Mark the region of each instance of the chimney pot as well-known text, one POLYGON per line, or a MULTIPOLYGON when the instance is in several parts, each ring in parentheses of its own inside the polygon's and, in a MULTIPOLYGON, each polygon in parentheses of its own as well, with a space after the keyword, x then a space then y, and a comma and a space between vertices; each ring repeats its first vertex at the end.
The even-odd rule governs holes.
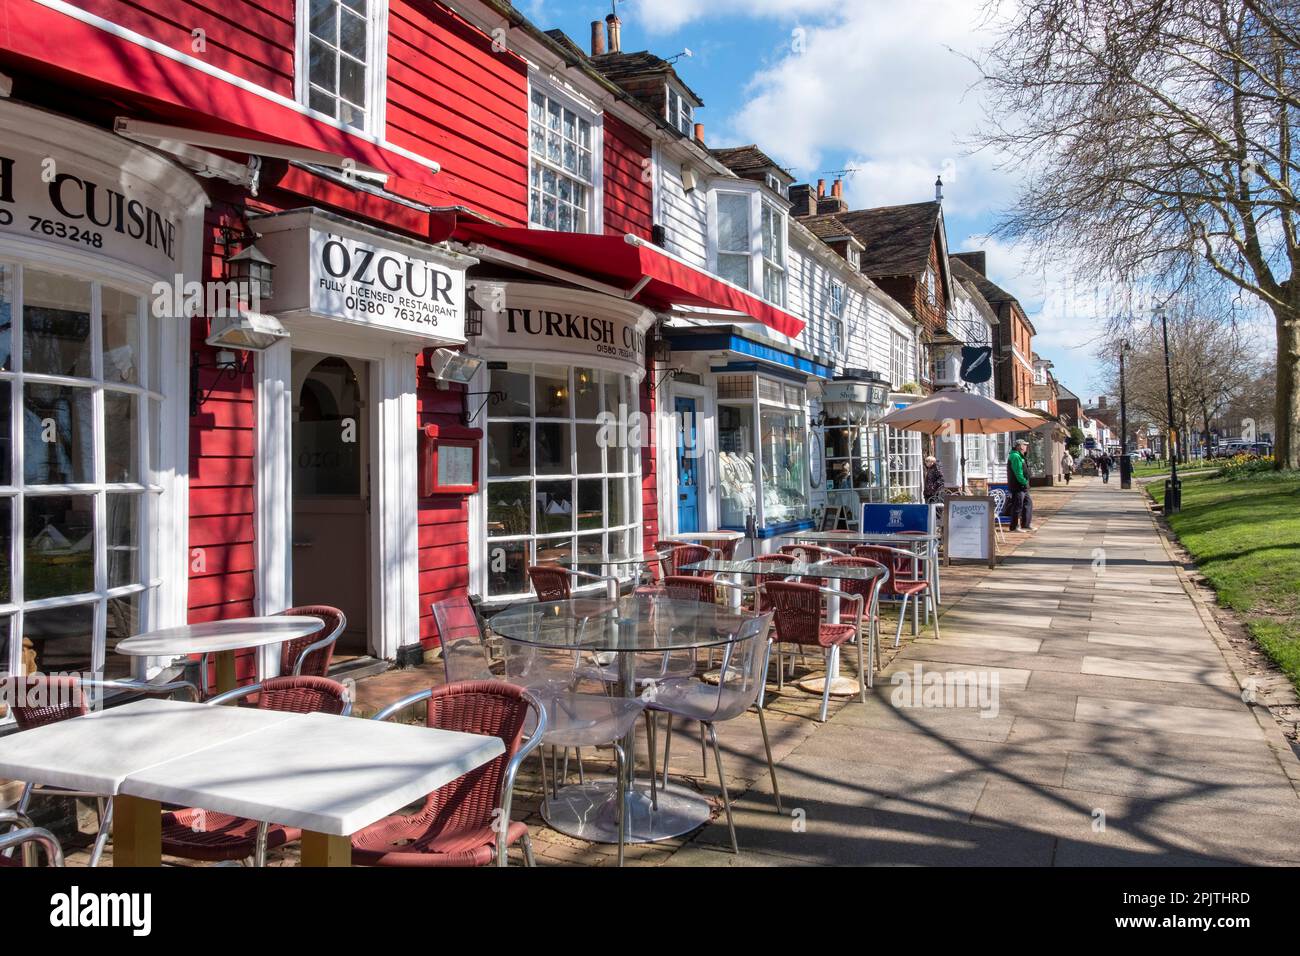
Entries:
POLYGON ((610 13, 605 19, 607 25, 608 39, 608 52, 613 53, 617 53, 621 52, 621 19, 614 13, 610 13))
POLYGON ((832 197, 838 199, 842 198, 842 179, 836 178, 832 185, 832 197))
POLYGON ((603 23, 599 20, 591 21, 591 56, 598 56, 606 53, 606 43, 603 23))
POLYGON ((817 185, 817 194, 818 198, 825 198, 825 188, 826 182, 824 178, 819 178, 817 185))
POLYGON ((694 138, 701 144, 703 144, 705 139, 705 128, 703 123, 694 123, 694 138))
POLYGON ((936 178, 935 185, 935 197, 937 202, 941 202, 943 199, 943 185, 941 176, 936 178))

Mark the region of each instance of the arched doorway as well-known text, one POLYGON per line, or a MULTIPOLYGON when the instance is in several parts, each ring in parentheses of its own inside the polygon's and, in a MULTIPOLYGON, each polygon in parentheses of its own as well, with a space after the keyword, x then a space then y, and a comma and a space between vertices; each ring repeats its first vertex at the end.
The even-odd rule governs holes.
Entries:
POLYGON ((370 433, 368 362, 295 350, 293 356, 292 492, 293 512, 293 605, 326 604, 341 608, 349 623, 335 650, 336 658, 368 654, 369 589, 370 433))

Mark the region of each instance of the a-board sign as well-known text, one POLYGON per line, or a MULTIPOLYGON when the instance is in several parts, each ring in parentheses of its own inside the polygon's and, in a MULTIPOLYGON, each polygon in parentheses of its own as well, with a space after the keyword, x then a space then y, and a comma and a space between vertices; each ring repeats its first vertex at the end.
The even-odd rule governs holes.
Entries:
POLYGON ((994 567, 994 499, 987 496, 951 496, 946 500, 944 514, 945 563, 950 565, 953 559, 965 559, 987 561, 990 568, 994 567))

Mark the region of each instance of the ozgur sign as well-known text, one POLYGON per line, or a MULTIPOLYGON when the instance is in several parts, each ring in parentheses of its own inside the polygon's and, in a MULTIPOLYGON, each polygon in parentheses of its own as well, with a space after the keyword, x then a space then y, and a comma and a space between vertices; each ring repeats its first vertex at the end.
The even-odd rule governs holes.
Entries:
POLYGON ((316 211, 303 211, 261 218, 252 225, 263 237, 257 246, 276 264, 275 314, 298 313, 449 343, 464 342, 465 267, 471 260, 440 249, 364 228, 316 211))

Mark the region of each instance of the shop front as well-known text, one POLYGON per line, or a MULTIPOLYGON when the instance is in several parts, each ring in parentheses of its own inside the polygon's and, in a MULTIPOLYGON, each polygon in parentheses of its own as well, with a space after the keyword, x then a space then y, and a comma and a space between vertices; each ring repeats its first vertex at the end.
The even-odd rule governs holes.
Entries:
POLYGON ((527 566, 573 554, 610 554, 638 551, 643 547, 643 473, 652 473, 653 425, 643 409, 647 331, 655 320, 652 311, 626 299, 565 285, 477 278, 471 281, 471 297, 483 311, 482 333, 471 346, 484 365, 470 386, 468 424, 482 430, 483 484, 470 500, 470 589, 492 604, 525 598, 531 593, 527 566))
POLYGON ((876 423, 888 410, 888 384, 882 379, 853 374, 846 370, 846 375, 823 385, 820 402, 822 418, 821 439, 824 450, 825 509, 834 513, 836 509, 844 522, 856 521, 863 503, 884 501, 888 498, 887 445, 886 431, 876 423))
MULTIPOLYGON (((251 218, 258 250, 275 264, 275 290, 270 312, 288 334, 261 352, 256 360, 257 448, 256 556, 259 613, 273 613, 291 605, 326 604, 341 608, 349 623, 335 650, 340 657, 368 655, 389 660, 419 640, 421 602, 418 533, 422 441, 418 413, 420 357, 427 349, 465 345, 465 272, 474 259, 319 209, 299 209, 251 218)), ((264 669, 276 666, 269 656, 260 663, 264 669)))
POLYGON ((10 101, 0 102, 0 447, 0 673, 93 672, 123 676, 129 660, 112 652, 117 642, 142 630, 184 622, 186 612, 188 323, 158 304, 173 302, 172 291, 200 275, 202 218, 208 199, 196 179, 158 155, 94 127, 10 101))
MULTIPOLYGON (((813 526, 814 495, 820 494, 821 478, 811 466, 811 448, 817 438, 810 428, 810 383, 830 377, 830 368, 807 355, 782 350, 734 330, 670 328, 663 331, 671 350, 662 390, 660 439, 665 447, 676 447, 676 456, 660 458, 660 485, 677 489, 675 501, 664 495, 660 518, 665 529, 680 533, 721 529, 744 532, 761 541, 813 526)), ((816 465, 822 465, 819 449, 816 465)))

